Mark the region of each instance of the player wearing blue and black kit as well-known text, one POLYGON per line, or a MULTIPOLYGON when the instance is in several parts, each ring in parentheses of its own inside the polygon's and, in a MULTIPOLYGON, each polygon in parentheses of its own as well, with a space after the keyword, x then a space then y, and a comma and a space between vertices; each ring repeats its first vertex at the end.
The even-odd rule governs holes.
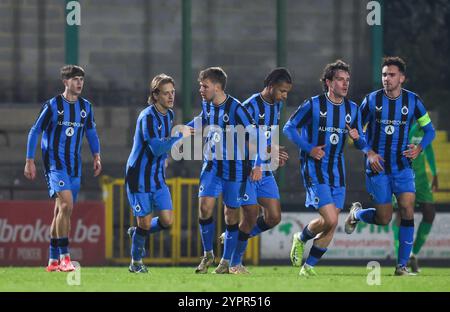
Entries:
POLYGON ((323 86, 326 93, 311 98, 305 101, 290 118, 283 130, 285 134, 300 150, 300 164, 306 192, 306 207, 318 210, 319 216, 304 227, 303 232, 294 234, 291 252, 291 260, 294 266, 301 266, 304 244, 309 240, 315 238, 308 257, 300 271, 300 276, 307 276, 316 275, 314 267, 326 251, 333 237, 338 220, 338 216, 344 205, 345 195, 345 172, 343 150, 348 136, 353 139, 357 148, 365 152, 369 150, 364 138, 358 135, 362 133, 361 118, 357 105, 345 97, 348 92, 350 78, 349 65, 339 60, 326 66, 322 80, 323 86))
MULTIPOLYGON (((276 226, 281 221, 281 211, 279 190, 272 171, 271 160, 264 156, 265 160, 261 162, 261 166, 256 166, 254 170, 262 167, 262 179, 255 182, 250 180, 247 185, 242 204, 242 216, 239 226, 238 242, 232 256, 230 267, 230 273, 237 274, 245 274, 249 272, 242 264, 242 257, 245 252, 249 238, 255 236, 276 226), (264 209, 264 214, 258 217, 260 206, 264 209)), ((257 124, 258 130, 263 132, 265 136, 258 136, 257 140, 258 151, 260 151, 260 147, 267 150, 269 147, 271 155, 278 152, 276 156, 280 161, 279 165, 283 166, 288 157, 287 153, 274 144, 279 140, 272 139, 272 135, 279 135, 278 129, 280 121, 280 112, 289 92, 292 88, 292 79, 290 74, 286 68, 276 68, 269 73, 264 81, 264 89, 259 93, 253 95, 243 103, 243 104, 257 124), (260 138, 264 138, 265 142, 260 142, 260 138)))
POLYGON ((151 234, 169 228, 173 221, 172 203, 169 189, 165 182, 165 163, 168 156, 167 153, 177 141, 192 134, 194 130, 182 125, 179 132, 172 138, 171 133, 174 116, 173 108, 175 96, 175 83, 172 77, 162 74, 153 77, 150 88, 149 106, 142 111, 137 120, 133 146, 126 165, 126 187, 129 203, 137 220, 137 227, 130 228, 128 232, 132 238, 131 251, 131 263, 128 270, 133 273, 147 273, 148 271, 142 260, 144 253, 144 246, 146 238, 151 234), (156 212, 159 217, 152 217, 156 212))
POLYGON ((357 222, 362 221, 370 224, 387 225, 391 220, 393 212, 392 195, 396 196, 401 215, 399 234, 398 264, 395 270, 395 275, 411 275, 406 266, 412 249, 414 230, 414 212, 415 194, 414 173, 411 167, 411 159, 415 159, 432 141, 435 136, 435 131, 422 101, 416 94, 401 87, 405 80, 406 64, 400 57, 385 57, 382 63, 382 75, 383 89, 375 91, 366 96, 360 108, 363 126, 367 125, 366 139, 372 150, 367 154, 366 165, 366 187, 374 202, 376 208, 362 209, 361 203, 354 203, 344 225, 347 233, 352 233, 356 226, 357 222), (424 131, 424 136, 418 145, 408 143, 408 133, 415 119, 424 131))
MULTIPOLYGON (((200 72, 198 80, 200 84, 200 92, 202 99, 202 110, 199 116, 189 123, 190 126, 196 126, 196 121, 201 121, 201 127, 205 127, 207 133, 203 165, 200 178, 199 195, 199 217, 200 231, 204 252, 202 259, 194 273, 207 273, 208 267, 214 263, 213 242, 215 231, 215 224, 212 216, 217 197, 222 193, 223 197, 226 228, 226 234, 222 259, 214 272, 220 274, 229 273, 229 263, 237 242, 238 232, 239 209, 241 205, 247 181, 252 169, 248 160, 245 156, 245 138, 239 143, 237 127, 248 130, 249 135, 256 137, 252 132, 256 132, 255 123, 246 109, 238 100, 225 93, 226 82, 227 78, 226 74, 220 67, 211 67, 200 72)), ((261 172, 253 177, 257 180, 261 178, 261 172)))
POLYGON ((90 102, 80 96, 83 88, 85 72, 81 67, 74 65, 67 65, 61 68, 61 77, 65 87, 64 93, 56 96, 44 103, 37 119, 29 133, 27 145, 27 156, 24 174, 28 179, 33 180, 36 176, 36 169, 34 161, 35 151, 39 135, 43 132, 41 143, 42 155, 44 166, 44 171, 50 197, 55 199, 54 216, 51 225, 48 271, 71 271, 76 270, 71 261, 68 247, 69 243, 70 217, 80 188, 81 170, 82 161, 81 154, 82 138, 86 134, 94 160, 94 176, 98 176, 101 172, 100 151, 99 141, 96 130, 93 108, 90 102))

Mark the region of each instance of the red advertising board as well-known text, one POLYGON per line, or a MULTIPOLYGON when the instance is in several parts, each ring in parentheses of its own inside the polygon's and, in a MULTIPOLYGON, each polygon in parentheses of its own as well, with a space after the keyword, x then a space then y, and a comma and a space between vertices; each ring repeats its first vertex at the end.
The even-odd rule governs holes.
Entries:
MULTIPOLYGON (((0 266, 8 265, 17 266, 43 266, 47 264, 50 235, 50 226, 53 215, 54 201, 0 201, 0 266)), ((87 201, 75 204, 71 219, 70 246, 71 259, 78 261, 82 265, 101 265, 105 263, 105 208, 102 201, 87 201)))

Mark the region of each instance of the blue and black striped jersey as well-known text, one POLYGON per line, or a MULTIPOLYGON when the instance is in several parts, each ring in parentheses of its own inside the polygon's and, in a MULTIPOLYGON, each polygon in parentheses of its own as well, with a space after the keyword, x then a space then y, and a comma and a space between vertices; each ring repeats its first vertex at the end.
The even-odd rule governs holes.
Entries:
MULTIPOLYGON (((403 88, 401 95, 395 99, 389 98, 382 89, 373 92, 366 96, 360 107, 363 127, 367 124, 366 135, 366 140, 370 147, 384 159, 384 168, 386 173, 397 172, 405 168, 411 168, 410 160, 403 155, 403 151, 408 150, 408 136, 409 130, 414 121, 417 120, 420 126, 426 130, 434 132, 431 121, 422 101, 416 94, 403 88)), ((373 174, 369 164, 366 163, 366 173, 373 174)))
POLYGON ((129 189, 132 193, 148 193, 160 189, 165 183, 165 161, 168 156, 167 153, 171 147, 180 137, 171 137, 171 132, 174 114, 170 108, 166 114, 159 112, 154 105, 150 105, 141 112, 137 120, 133 146, 127 162, 126 171, 126 182, 129 189), (163 145, 163 149, 158 147, 163 145))
POLYGON ((76 102, 70 102, 61 95, 58 95, 45 103, 42 107, 37 119, 29 133, 27 148, 27 158, 34 159, 35 148, 39 134, 43 132, 41 143, 42 154, 43 158, 45 171, 54 170, 65 170, 69 176, 77 177, 81 176, 81 163, 82 165, 81 153, 82 139, 85 133, 89 142, 91 152, 95 154, 100 152, 99 140, 97 135, 93 109, 91 103, 80 96, 76 102))
MULTIPOLYGON (((303 103, 290 118, 283 130, 286 135, 301 149, 300 154, 300 164, 305 185, 309 186, 313 184, 327 184, 331 186, 340 187, 345 186, 345 165, 343 151, 348 133, 347 124, 352 128, 357 128, 360 134, 362 134, 360 113, 357 105, 353 102, 345 98, 342 104, 333 103, 325 94, 322 94, 311 98, 303 103), (313 147, 325 145, 324 149, 325 155, 321 160, 314 159, 309 154, 313 147), (298 138, 298 143, 296 137, 294 137, 293 132, 298 138)), ((363 150, 367 150, 367 146, 362 137, 354 143, 356 147, 363 150)))
MULTIPOLYGON (((236 181, 238 182, 245 181, 251 170, 251 165, 246 156, 245 143, 238 140, 238 134, 234 131, 234 137, 231 141, 228 137, 229 133, 226 126, 241 126, 244 128, 251 127, 255 131, 255 122, 246 109, 238 100, 228 95, 225 101, 221 104, 216 106, 211 102, 202 101, 202 110, 199 116, 202 120, 203 127, 208 127, 202 171, 215 172, 217 176, 229 181, 236 181), (228 147, 226 142, 232 142, 232 148, 228 147), (233 151, 232 155, 226 155, 231 148, 233 151), (216 151, 216 145, 220 146, 220 150, 216 151)), ((193 126, 193 121, 189 125, 193 126)))
MULTIPOLYGON (((274 129, 279 127, 280 117, 280 112, 282 108, 282 102, 272 104, 265 102, 260 93, 256 93, 246 100, 243 104, 246 108, 252 117, 255 121, 260 130, 265 126, 265 136, 267 139, 266 146, 271 146, 272 140, 272 132, 274 129)), ((272 170, 265 170, 263 175, 268 176, 272 175, 272 170)), ((261 137, 257 136, 258 151, 260 145, 259 138, 261 137)), ((261 162, 264 163, 269 164, 271 160, 266 160, 261 162)), ((253 160, 252 163, 253 166, 253 160)))

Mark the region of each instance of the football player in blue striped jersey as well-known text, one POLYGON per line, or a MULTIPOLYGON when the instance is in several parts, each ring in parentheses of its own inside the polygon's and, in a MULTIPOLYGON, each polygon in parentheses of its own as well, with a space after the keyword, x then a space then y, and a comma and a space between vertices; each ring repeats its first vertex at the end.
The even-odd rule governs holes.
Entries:
POLYGON ((194 120, 201 120, 206 133, 206 144, 204 156, 204 161, 200 177, 199 196, 199 222, 204 254, 194 273, 201 274, 207 273, 209 266, 214 262, 213 243, 215 232, 215 226, 213 218, 213 212, 217 197, 222 193, 223 197, 226 228, 223 254, 220 263, 213 273, 224 274, 229 273, 229 263, 237 242, 238 234, 239 207, 241 207, 247 183, 250 178, 255 181, 261 179, 262 171, 252 167, 245 154, 245 139, 240 143, 237 129, 242 128, 252 138, 256 138, 256 129, 255 122, 246 109, 238 100, 225 92, 227 76, 221 67, 210 67, 200 72, 198 80, 200 85, 200 93, 202 97, 202 110, 199 116, 187 125, 195 125, 194 120))
POLYGON ((173 108, 175 97, 175 83, 172 77, 161 73, 153 78, 150 88, 150 94, 148 102, 149 106, 142 111, 137 120, 133 146, 126 167, 126 189, 129 202, 137 221, 137 226, 129 229, 129 234, 132 240, 131 253, 131 263, 128 270, 133 273, 147 273, 148 271, 142 260, 145 241, 149 235, 169 228, 173 221, 173 216, 171 195, 165 181, 165 162, 168 156, 168 152, 177 141, 193 134, 193 129, 187 126, 182 126, 178 132, 171 136, 171 131, 174 118, 173 108), (159 216, 153 217, 156 213, 159 216))
POLYGON ((398 260, 394 275, 414 275, 406 267, 412 249, 414 230, 414 214, 415 192, 414 173, 411 167, 411 160, 416 158, 433 140, 435 136, 434 127, 421 99, 417 94, 402 88, 402 86, 406 79, 406 63, 399 57, 385 57, 382 63, 382 77, 383 89, 375 91, 366 96, 360 108, 363 126, 367 126, 366 135, 367 141, 372 151, 367 154, 366 163, 366 187, 375 204, 375 208, 362 209, 361 203, 354 203, 345 224, 345 231, 350 234, 354 231, 357 223, 361 221, 370 224, 387 225, 391 220, 393 212, 392 195, 396 196, 401 216, 399 232, 399 241, 398 260), (408 133, 415 120, 425 133, 419 144, 412 144, 408 142, 408 133))
MULTIPOLYGON (((230 273, 237 274, 244 274, 248 273, 247 269, 242 265, 242 258, 245 252, 249 238, 256 236, 276 226, 281 221, 281 211, 279 190, 274 176, 272 171, 271 160, 267 157, 263 157, 267 160, 262 161, 263 176, 261 180, 255 182, 251 181, 247 184, 247 188, 243 198, 242 209, 242 217, 240 221, 238 239, 237 245, 232 257, 230 268, 230 273), (258 216, 261 206, 263 210, 263 214, 258 216)), ((248 99, 243 104, 246 108, 257 124, 258 130, 264 132, 264 142, 258 135, 258 152, 262 149, 271 149, 270 153, 280 160, 280 167, 287 161, 288 157, 287 152, 281 149, 277 143, 279 142, 279 137, 274 137, 275 135, 279 136, 280 113, 283 105, 286 102, 288 94, 292 88, 292 79, 289 71, 285 68, 276 68, 267 75, 264 81, 264 87, 262 91, 254 94, 248 99), (273 154, 278 151, 278 155, 273 154)))
POLYGON ((306 225, 301 233, 294 233, 291 251, 291 260, 294 266, 301 266, 304 244, 309 240, 315 238, 308 257, 300 271, 300 276, 307 276, 316 275, 314 267, 326 251, 333 237, 338 220, 338 216, 344 205, 345 197, 345 172, 343 151, 347 137, 353 139, 357 148, 367 153, 369 149, 363 137, 359 135, 362 131, 360 114, 357 104, 345 98, 348 92, 350 80, 350 72, 349 65, 339 59, 336 63, 329 64, 325 67, 322 82, 325 93, 306 100, 291 117, 283 129, 287 137, 296 144, 300 151, 300 162, 303 179, 306 191, 306 207, 316 209, 319 213, 319 217, 306 225))
POLYGON ((97 134, 92 104, 80 96, 84 85, 85 72, 81 67, 74 65, 66 65, 61 68, 61 76, 65 89, 63 93, 49 100, 43 105, 38 117, 28 135, 26 164, 23 174, 32 181, 36 176, 36 170, 34 158, 38 137, 43 132, 41 143, 42 155, 44 166, 44 172, 50 197, 55 198, 54 216, 51 225, 51 234, 49 252, 49 262, 46 270, 50 272, 55 271, 71 271, 76 270, 70 259, 69 247, 70 216, 80 188, 81 170, 81 157, 82 137, 86 135, 94 160, 94 176, 98 176, 102 168, 101 164, 99 139, 97 134))

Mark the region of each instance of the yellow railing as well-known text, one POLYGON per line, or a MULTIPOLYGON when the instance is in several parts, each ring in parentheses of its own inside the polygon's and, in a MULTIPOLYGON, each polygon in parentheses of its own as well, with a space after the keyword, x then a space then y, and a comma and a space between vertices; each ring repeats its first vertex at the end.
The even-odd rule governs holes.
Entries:
MULTIPOLYGON (((198 221, 198 179, 178 178, 174 178, 165 180, 171 191, 174 213, 174 223, 169 231, 163 231, 155 235, 150 235, 146 246, 147 252, 143 262, 150 264, 169 264, 173 265, 184 264, 196 264, 203 254, 198 221)), ((130 241, 126 233, 129 226, 135 225, 135 219, 129 206, 124 185, 124 179, 119 179, 103 176, 101 182, 105 207, 105 258, 112 263, 128 263, 130 258, 130 241)), ((218 198, 214 219, 216 223, 216 232, 215 255, 219 257, 222 253, 222 246, 218 239, 224 228, 222 197, 218 198)), ((246 263, 255 265, 259 263, 259 236, 250 239, 244 259, 246 263)))

